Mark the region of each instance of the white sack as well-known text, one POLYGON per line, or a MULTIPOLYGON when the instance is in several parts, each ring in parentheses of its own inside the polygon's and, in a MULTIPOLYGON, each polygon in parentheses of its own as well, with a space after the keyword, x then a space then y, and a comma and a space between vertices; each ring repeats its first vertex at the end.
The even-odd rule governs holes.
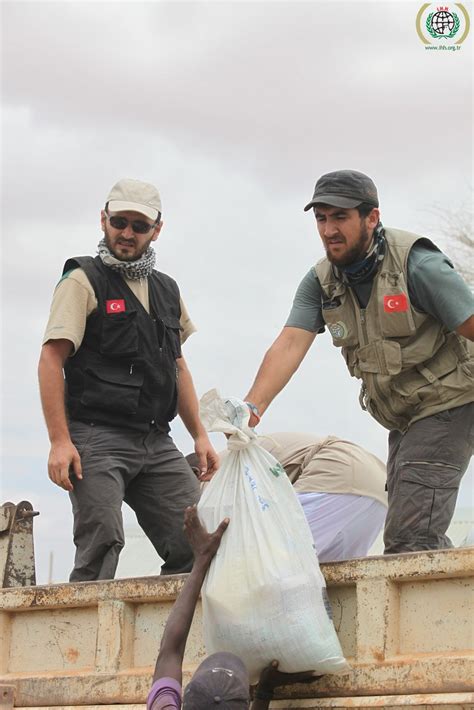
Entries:
POLYGON ((230 517, 230 523, 207 575, 202 589, 204 638, 207 652, 228 651, 240 656, 248 668, 252 682, 256 682, 261 670, 274 659, 280 660, 279 670, 286 672, 313 670, 320 674, 349 671, 349 667, 344 657, 328 611, 330 607, 326 592, 325 581, 320 571, 310 529, 292 486, 279 462, 256 443, 256 434, 248 427, 249 409, 243 402, 233 399, 223 401, 213 389, 201 398, 201 417, 206 428, 233 434, 228 441, 229 454, 219 471, 205 488, 198 507, 200 518, 210 531, 215 529, 224 517, 230 517))

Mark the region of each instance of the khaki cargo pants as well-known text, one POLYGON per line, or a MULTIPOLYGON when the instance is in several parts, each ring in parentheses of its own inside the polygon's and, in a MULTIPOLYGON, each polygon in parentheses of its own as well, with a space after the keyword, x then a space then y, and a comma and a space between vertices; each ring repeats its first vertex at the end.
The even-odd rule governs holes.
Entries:
POLYGON ((387 487, 389 504, 384 532, 385 554, 454 547, 446 533, 454 512, 459 487, 462 477, 468 466, 474 445, 474 402, 462 406, 444 411, 417 421, 404 433, 391 431, 389 437, 389 454, 387 466, 387 487))

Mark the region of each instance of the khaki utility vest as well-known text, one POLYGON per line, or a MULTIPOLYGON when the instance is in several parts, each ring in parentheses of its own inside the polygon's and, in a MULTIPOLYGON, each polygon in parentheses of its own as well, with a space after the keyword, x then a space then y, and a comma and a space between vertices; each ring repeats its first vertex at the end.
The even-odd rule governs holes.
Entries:
POLYGON ((407 263, 410 250, 415 243, 424 238, 412 233, 394 229, 385 229, 386 253, 373 282, 369 301, 365 309, 361 308, 353 290, 335 275, 331 263, 325 258, 318 262, 315 268, 323 293, 322 314, 336 346, 340 347, 351 375, 362 380, 359 402, 383 427, 405 431, 414 421, 447 409, 465 404, 474 400, 474 351, 471 342, 447 329, 444 325, 430 315, 418 311, 411 305, 407 285, 407 263))

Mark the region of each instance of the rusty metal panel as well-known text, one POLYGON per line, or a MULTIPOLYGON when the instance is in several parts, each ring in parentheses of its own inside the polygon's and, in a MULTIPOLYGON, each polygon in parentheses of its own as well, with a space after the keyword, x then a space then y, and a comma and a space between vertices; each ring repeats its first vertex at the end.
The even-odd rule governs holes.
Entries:
MULTIPOLYGON (((157 652, 166 621, 172 606, 172 602, 167 602, 163 604, 140 604, 136 606, 135 623, 135 633, 133 642, 134 656, 134 664, 135 668, 149 667, 155 664, 157 652)), ((185 661, 188 667, 193 668, 201 662, 206 654, 202 638, 202 616, 201 603, 198 602, 188 638, 185 661)))
POLYGON ((119 671, 133 666, 133 639, 135 619, 135 609, 133 604, 113 599, 106 602, 98 602, 98 617, 97 640, 95 663, 96 670, 102 672, 119 671))
POLYGON ((355 584, 352 585, 337 585, 328 588, 328 596, 332 607, 333 619, 334 625, 340 641, 343 652, 346 658, 351 659, 355 657, 357 652, 356 635, 357 613, 357 588, 355 584))
POLYGON ((15 697, 15 686, 0 684, 0 710, 13 710, 15 697))
MULTIPOLYGON (((0 606, 4 609, 23 609, 29 607, 41 608, 71 607, 91 605, 114 598, 137 603, 144 602, 174 600, 182 587, 186 575, 177 575, 169 577, 146 577, 116 580, 107 582, 84 582, 80 584, 61 584, 13 589, 0 589, 0 606)), ((412 581, 426 579, 439 579, 469 577, 473 576, 474 556, 471 548, 445 550, 365 558, 339 562, 322 564, 321 568, 329 588, 339 585, 354 585, 359 582, 382 577, 400 581, 412 581)))
POLYGON ((100 601, 106 601, 113 599, 137 603, 173 601, 181 590, 187 575, 182 574, 165 577, 158 576, 104 581, 98 581, 75 583, 65 583, 21 588, 5 589, 0 589, 0 608, 13 611, 17 609, 22 610, 29 608, 36 609, 74 608, 88 606, 97 606, 100 601))
POLYGON ((39 611, 35 613, 16 613, 11 616, 11 631, 9 673, 29 673, 83 669, 93 667, 95 663, 97 628, 97 610, 87 609, 39 611))
POLYGON ((5 612, 0 611, 0 675, 8 674, 8 670, 10 654, 11 626, 11 615, 5 612))
MULTIPOLYGON (((358 700, 393 695, 413 698, 417 694, 436 696, 471 692, 474 666, 468 629, 472 619, 467 601, 467 591, 474 573, 472 551, 467 549, 409 554, 322 565, 334 614, 335 626, 352 666, 350 673, 325 677, 311 685, 291 686, 282 689, 278 707, 331 707, 330 702, 345 698, 347 704, 333 707, 365 707, 358 700)), ((101 704, 139 704, 144 702, 150 685, 154 663, 163 628, 173 600, 182 587, 183 577, 148 578, 0 590, 0 629, 5 645, 0 671, 3 682, 17 684, 17 704, 24 706, 63 706, 101 704), (56 629, 63 620, 68 622, 59 636, 50 632, 51 622, 56 629), (21 657, 22 648, 27 648, 26 656, 21 657), (72 648, 80 655, 66 652, 72 648)), ((198 605, 185 656, 184 679, 186 683, 204 653, 201 630, 201 610, 198 605)), ((400 699, 399 705, 411 704, 400 699)))
POLYGON ((352 584, 362 580, 367 581, 381 576, 399 581, 412 581, 416 579, 443 579, 447 576, 466 577, 472 576, 474 560, 472 548, 453 548, 444 550, 406 553, 362 558, 332 563, 322 563, 321 569, 328 585, 341 584, 352 584))
POLYGON ((150 666, 155 662, 161 638, 169 613, 172 607, 172 602, 140 604, 136 605, 134 637, 133 640, 133 652, 134 666, 140 668, 150 666))
POLYGON ((27 586, 36 584, 33 535, 33 517, 39 514, 28 501, 21 501, 18 505, 8 502, 0 506, 0 587, 10 587, 27 586))
MULTIPOLYGON (((372 708, 390 708, 390 710, 401 710, 402 708, 413 707, 419 710, 451 710, 455 708, 459 710, 474 710, 474 693, 454 694, 377 696, 346 698, 336 698, 312 700, 289 700, 272 702, 271 708, 282 710, 315 710, 319 708, 358 708, 362 710, 372 708)), ((42 707, 41 710, 145 710, 145 706, 141 704, 122 704, 118 705, 97 705, 63 706, 59 708, 55 706, 42 707)), ((28 710, 40 710, 39 707, 33 707, 28 710)))
POLYGON ((388 708, 392 710, 402 710, 408 707, 416 708, 420 710, 465 710, 474 710, 474 693, 460 693, 458 694, 433 694, 378 696, 343 698, 317 699, 319 701, 309 700, 278 701, 272 703, 272 709, 287 710, 307 710, 319 708, 357 708, 361 710, 369 710, 373 708, 388 708))
MULTIPOLYGON (((472 692, 473 663, 465 657, 412 658, 408 657, 391 664, 365 664, 354 668, 350 673, 342 675, 327 675, 314 683, 287 686, 276 693, 276 699, 306 699, 411 693, 415 694, 462 693, 472 692)), ((16 684, 18 705, 31 706, 90 704, 92 699, 96 704, 118 703, 116 704, 144 703, 151 685, 153 670, 152 665, 147 669, 113 673, 103 673, 78 671, 74 673, 12 674, 9 682, 16 684)), ((189 682, 194 668, 184 669, 183 678, 184 685, 189 682)))
POLYGON ((460 579, 434 580, 427 582, 404 583, 400 585, 400 654, 413 653, 447 652, 474 648, 474 607, 473 603, 474 579, 461 578, 460 579))

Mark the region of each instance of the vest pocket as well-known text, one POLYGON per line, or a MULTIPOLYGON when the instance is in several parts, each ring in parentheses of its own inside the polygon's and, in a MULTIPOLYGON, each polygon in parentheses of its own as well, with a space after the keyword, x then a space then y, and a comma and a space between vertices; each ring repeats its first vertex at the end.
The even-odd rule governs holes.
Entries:
POLYGON ((402 359, 401 348, 398 342, 390 341, 378 340, 360 348, 357 353, 358 357, 358 366, 361 372, 373 373, 380 375, 396 375, 401 372, 402 364, 402 359))
POLYGON ((353 347, 342 347, 342 351, 341 351, 351 376, 359 378, 361 377, 361 372, 357 365, 358 360, 357 357, 357 349, 354 345, 353 347))
POLYGON ((397 273, 381 272, 378 284, 378 300, 379 316, 381 332, 384 337, 403 337, 413 335, 416 329, 413 316, 406 283, 403 273, 397 273))
POLYGON ((136 319, 137 315, 137 311, 130 311, 113 314, 108 314, 103 317, 102 323, 100 345, 100 352, 105 355, 112 356, 126 356, 138 354, 138 328, 136 319))
POLYGON ((452 395, 460 393, 466 388, 466 374, 462 368, 457 354, 453 349, 443 346, 434 357, 403 372, 393 379, 391 386, 393 392, 405 398, 408 403, 424 403, 448 402, 452 395))
MULTIPOLYGON (((353 310, 349 304, 343 302, 342 305, 333 305, 338 302, 336 300, 330 301, 329 300, 322 303, 321 313, 331 335, 335 346, 339 347, 351 345, 355 345, 358 341, 358 332, 356 319, 353 310)), ((347 296, 343 296, 344 301, 347 301, 347 296)))
MULTIPOLYGON (((387 313, 382 311, 380 318, 380 324, 383 337, 406 337, 414 334, 416 329, 414 324, 414 320, 410 309, 406 312, 395 312, 387 313)), ((396 300, 393 298, 389 298, 388 303, 396 300)), ((383 310, 383 302, 381 306, 383 310)))
POLYGON ((181 326, 179 318, 172 316, 163 316, 161 318, 166 329, 166 336, 167 342, 174 357, 176 358, 181 356, 181 339, 180 341, 181 326))
POLYGON ((117 371, 99 368, 86 368, 84 372, 84 388, 81 400, 82 405, 95 409, 117 412, 124 414, 135 414, 138 410, 140 394, 144 379, 144 372, 117 371))

